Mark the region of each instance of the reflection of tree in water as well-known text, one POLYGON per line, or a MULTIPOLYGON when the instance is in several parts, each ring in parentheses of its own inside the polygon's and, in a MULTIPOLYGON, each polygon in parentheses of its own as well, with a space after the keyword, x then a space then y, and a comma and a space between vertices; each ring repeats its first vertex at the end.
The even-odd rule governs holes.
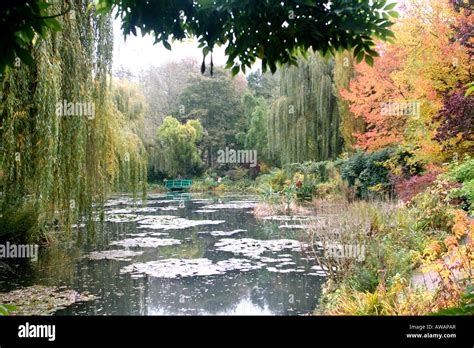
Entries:
POLYGON ((209 243, 208 243, 198 235, 197 230, 189 233, 188 229, 186 233, 186 238, 183 238, 182 233, 173 233, 172 238, 182 239, 182 243, 180 244, 163 247, 160 247, 157 252, 160 257, 164 259, 170 258, 187 259, 200 258, 204 257, 207 248, 209 243))
POLYGON ((148 286, 146 278, 141 278, 135 279, 128 276, 118 275, 121 267, 123 267, 124 263, 115 261, 107 261, 99 262, 86 260, 78 265, 74 283, 72 287, 80 292, 86 291, 98 297, 97 300, 84 303, 78 303, 56 313, 58 315, 148 315, 147 310, 148 286), (87 267, 87 262, 95 262, 94 267, 87 267))
POLYGON ((265 270, 252 271, 254 272, 240 273, 231 272, 225 275, 208 277, 201 277, 177 279, 169 279, 149 278, 149 314, 233 314, 243 300, 248 300, 254 308, 253 312, 257 314, 265 309, 275 314, 290 315, 307 313, 309 308, 314 309, 317 303, 321 278, 293 273, 286 274, 272 273, 265 270))

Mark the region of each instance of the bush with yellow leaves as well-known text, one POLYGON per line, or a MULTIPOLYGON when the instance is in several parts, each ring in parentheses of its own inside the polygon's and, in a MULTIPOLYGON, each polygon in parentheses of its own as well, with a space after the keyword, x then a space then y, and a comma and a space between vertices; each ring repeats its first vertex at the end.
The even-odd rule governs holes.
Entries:
POLYGON ((383 269, 374 268, 377 264, 370 264, 370 252, 365 263, 354 268, 341 279, 331 280, 325 285, 318 312, 328 315, 422 315, 452 311, 463 314, 471 313, 474 306, 473 294, 469 292, 472 287, 472 272, 474 261, 473 223, 465 212, 448 204, 442 204, 436 208, 435 202, 442 202, 439 196, 432 196, 432 201, 425 196, 418 207, 403 207, 390 214, 386 214, 380 208, 371 220, 372 240, 377 244, 376 255, 383 258, 383 269), (409 283, 413 270, 419 266, 429 280, 431 287, 422 287, 409 283), (378 273, 378 277, 372 276, 371 280, 377 280, 374 287, 364 288, 357 285, 364 281, 367 272, 378 273), (408 264, 404 262, 391 263, 391 260, 407 259, 411 255, 411 271, 407 271, 408 264), (430 212, 436 217, 435 221, 429 221, 433 216, 420 214, 430 212))
POLYGON ((404 277, 396 276, 391 286, 387 287, 382 281, 373 292, 355 292, 346 285, 331 293, 325 295, 325 300, 316 314, 324 313, 326 315, 421 315, 439 309, 434 305, 434 301, 435 294, 420 288, 413 288, 409 286, 408 282, 404 277))

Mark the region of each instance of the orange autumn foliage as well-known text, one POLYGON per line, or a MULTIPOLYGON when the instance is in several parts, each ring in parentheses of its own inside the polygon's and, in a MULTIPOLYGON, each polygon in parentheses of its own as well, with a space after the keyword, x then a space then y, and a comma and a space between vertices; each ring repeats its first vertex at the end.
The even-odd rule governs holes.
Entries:
POLYGON ((375 58, 373 68, 364 63, 356 65, 356 78, 352 80, 348 89, 340 91, 341 97, 350 102, 350 110, 354 118, 362 119, 366 125, 366 131, 353 133, 357 141, 354 147, 369 151, 375 151, 390 145, 399 145, 412 150, 417 158, 425 163, 439 162, 451 155, 442 151, 440 144, 433 140, 438 126, 432 121, 442 106, 443 93, 454 89, 457 83, 468 82, 472 65, 465 47, 455 40, 453 25, 461 20, 462 14, 455 12, 447 0, 434 1, 422 0, 408 0, 403 9, 403 15, 394 28, 397 40, 391 44, 379 44, 376 50, 381 57, 375 58), (386 104, 399 105, 402 112, 384 112, 386 104), (416 113, 403 112, 405 105, 415 106, 416 113))
POLYGON ((452 231, 457 238, 461 238, 462 237, 467 233, 471 232, 471 234, 474 229, 474 221, 470 221, 468 217, 466 212, 462 210, 456 209, 454 212, 454 217, 453 219, 454 223, 452 229, 452 231))

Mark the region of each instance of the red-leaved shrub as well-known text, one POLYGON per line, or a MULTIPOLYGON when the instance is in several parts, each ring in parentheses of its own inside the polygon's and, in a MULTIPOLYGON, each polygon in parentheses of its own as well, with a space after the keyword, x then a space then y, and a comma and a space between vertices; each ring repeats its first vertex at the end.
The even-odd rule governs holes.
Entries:
POLYGON ((405 202, 409 201, 418 194, 425 190, 434 182, 441 171, 435 170, 437 171, 431 171, 419 176, 418 175, 405 179, 398 177, 392 177, 392 181, 394 185, 395 191, 399 198, 405 202))

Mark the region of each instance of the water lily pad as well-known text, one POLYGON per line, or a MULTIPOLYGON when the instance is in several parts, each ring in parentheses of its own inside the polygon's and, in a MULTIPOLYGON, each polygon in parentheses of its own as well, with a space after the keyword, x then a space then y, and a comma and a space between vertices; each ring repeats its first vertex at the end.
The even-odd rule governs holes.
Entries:
POLYGON ((146 237, 139 237, 135 238, 128 238, 123 240, 111 242, 110 245, 115 245, 124 247, 128 248, 133 247, 146 247, 157 248, 155 247, 174 245, 181 244, 181 241, 176 239, 165 239, 146 237))
POLYGON ((140 220, 144 218, 143 217, 136 214, 128 213, 120 213, 118 214, 109 214, 105 216, 104 220, 108 222, 118 223, 131 222, 135 222, 140 220))
POLYGON ((213 201, 210 199, 191 199, 192 202, 196 204, 207 204, 213 201))
POLYGON ((129 198, 118 198, 114 199, 110 199, 103 205, 107 207, 122 205, 129 205, 134 203, 133 199, 129 198))
POLYGON ((164 207, 159 207, 157 208, 163 211, 177 211, 179 207, 175 206, 168 206, 164 207))
POLYGON ((237 254, 240 254, 248 257, 259 258, 263 252, 277 252, 287 250, 299 251, 303 245, 299 241, 286 239, 270 240, 259 240, 248 238, 244 238, 242 239, 221 239, 215 244, 216 250, 230 252, 237 254))
POLYGON ((131 233, 127 234, 127 237, 133 237, 131 238, 142 237, 156 237, 169 236, 169 233, 167 232, 144 232, 142 233, 131 233))
POLYGON ((220 275, 233 270, 247 271, 260 268, 262 264, 253 262, 245 259, 238 259, 234 258, 213 263, 210 259, 201 258, 199 259, 170 259, 154 261, 143 263, 138 263, 127 266, 121 269, 121 273, 129 273, 133 275, 142 274, 146 274, 152 277, 163 278, 192 277, 199 276, 220 275))
POLYGON ((222 236, 230 236, 241 232, 245 232, 248 230, 239 229, 235 229, 237 230, 227 231, 202 231, 197 233, 202 234, 209 234, 209 235, 217 237, 222 236))
MULTIPOLYGON (((326 273, 324 272, 328 270, 328 268, 327 267, 323 267, 319 265, 315 265, 311 267, 311 269, 317 271, 315 272, 326 273)), ((337 269, 334 265, 333 270, 337 270, 337 269)))
POLYGON ((254 208, 257 204, 253 202, 243 201, 234 201, 236 202, 221 203, 208 205, 203 207, 203 209, 247 209, 254 208))
POLYGON ((327 274, 323 272, 316 272, 314 273, 306 273, 306 275, 312 276, 327 277, 327 274))
POLYGON ((144 234, 155 237, 163 236, 167 236, 170 234, 167 232, 148 232, 144 234))
POLYGON ((145 237, 150 235, 150 233, 144 232, 142 233, 130 233, 126 235, 129 237, 145 237))
POLYGON ((286 261, 285 259, 285 261, 278 264, 277 267, 283 267, 289 265, 295 265, 296 263, 292 261, 286 261))
POLYGON ((282 261, 279 259, 267 257, 261 256, 259 259, 259 261, 266 263, 278 263, 282 261))
POLYGON ((145 213, 151 213, 159 211, 178 210, 178 206, 166 206, 162 207, 156 206, 149 206, 147 207, 130 208, 124 209, 115 209, 107 211, 107 214, 126 214, 145 213))
POLYGON ((281 269, 274 267, 267 267, 267 270, 271 272, 278 273, 288 273, 297 272, 301 272, 301 270, 293 269, 281 269))
POLYGON ((255 204, 258 202, 255 200, 233 200, 228 203, 230 203, 234 204, 247 203, 251 203, 255 204))
POLYGON ((107 250, 103 251, 98 251, 92 252, 85 256, 83 257, 93 260, 117 260, 130 261, 133 256, 138 256, 143 254, 143 252, 141 251, 123 250, 107 250))
POLYGON ((133 212, 132 209, 128 209, 122 208, 124 209, 114 209, 106 211, 107 216, 108 215, 123 214, 131 214, 133 212))
POLYGON ((154 200, 156 199, 149 199, 148 202, 153 202, 153 204, 161 204, 176 203, 176 200, 162 199, 154 200))
POLYGON ((0 303, 9 304, 13 304, 16 308, 10 313, 16 315, 50 315, 59 310, 67 307, 74 303, 79 302, 94 300, 96 297, 87 293, 79 293, 74 290, 55 287, 48 287, 39 285, 18 289, 8 293, 0 293, 0 303))
POLYGON ((157 216, 147 216, 138 222, 140 226, 137 228, 158 229, 170 230, 173 229, 184 229, 197 226, 204 225, 212 225, 221 224, 226 221, 220 220, 191 220, 174 216, 166 215, 159 215, 157 216))

